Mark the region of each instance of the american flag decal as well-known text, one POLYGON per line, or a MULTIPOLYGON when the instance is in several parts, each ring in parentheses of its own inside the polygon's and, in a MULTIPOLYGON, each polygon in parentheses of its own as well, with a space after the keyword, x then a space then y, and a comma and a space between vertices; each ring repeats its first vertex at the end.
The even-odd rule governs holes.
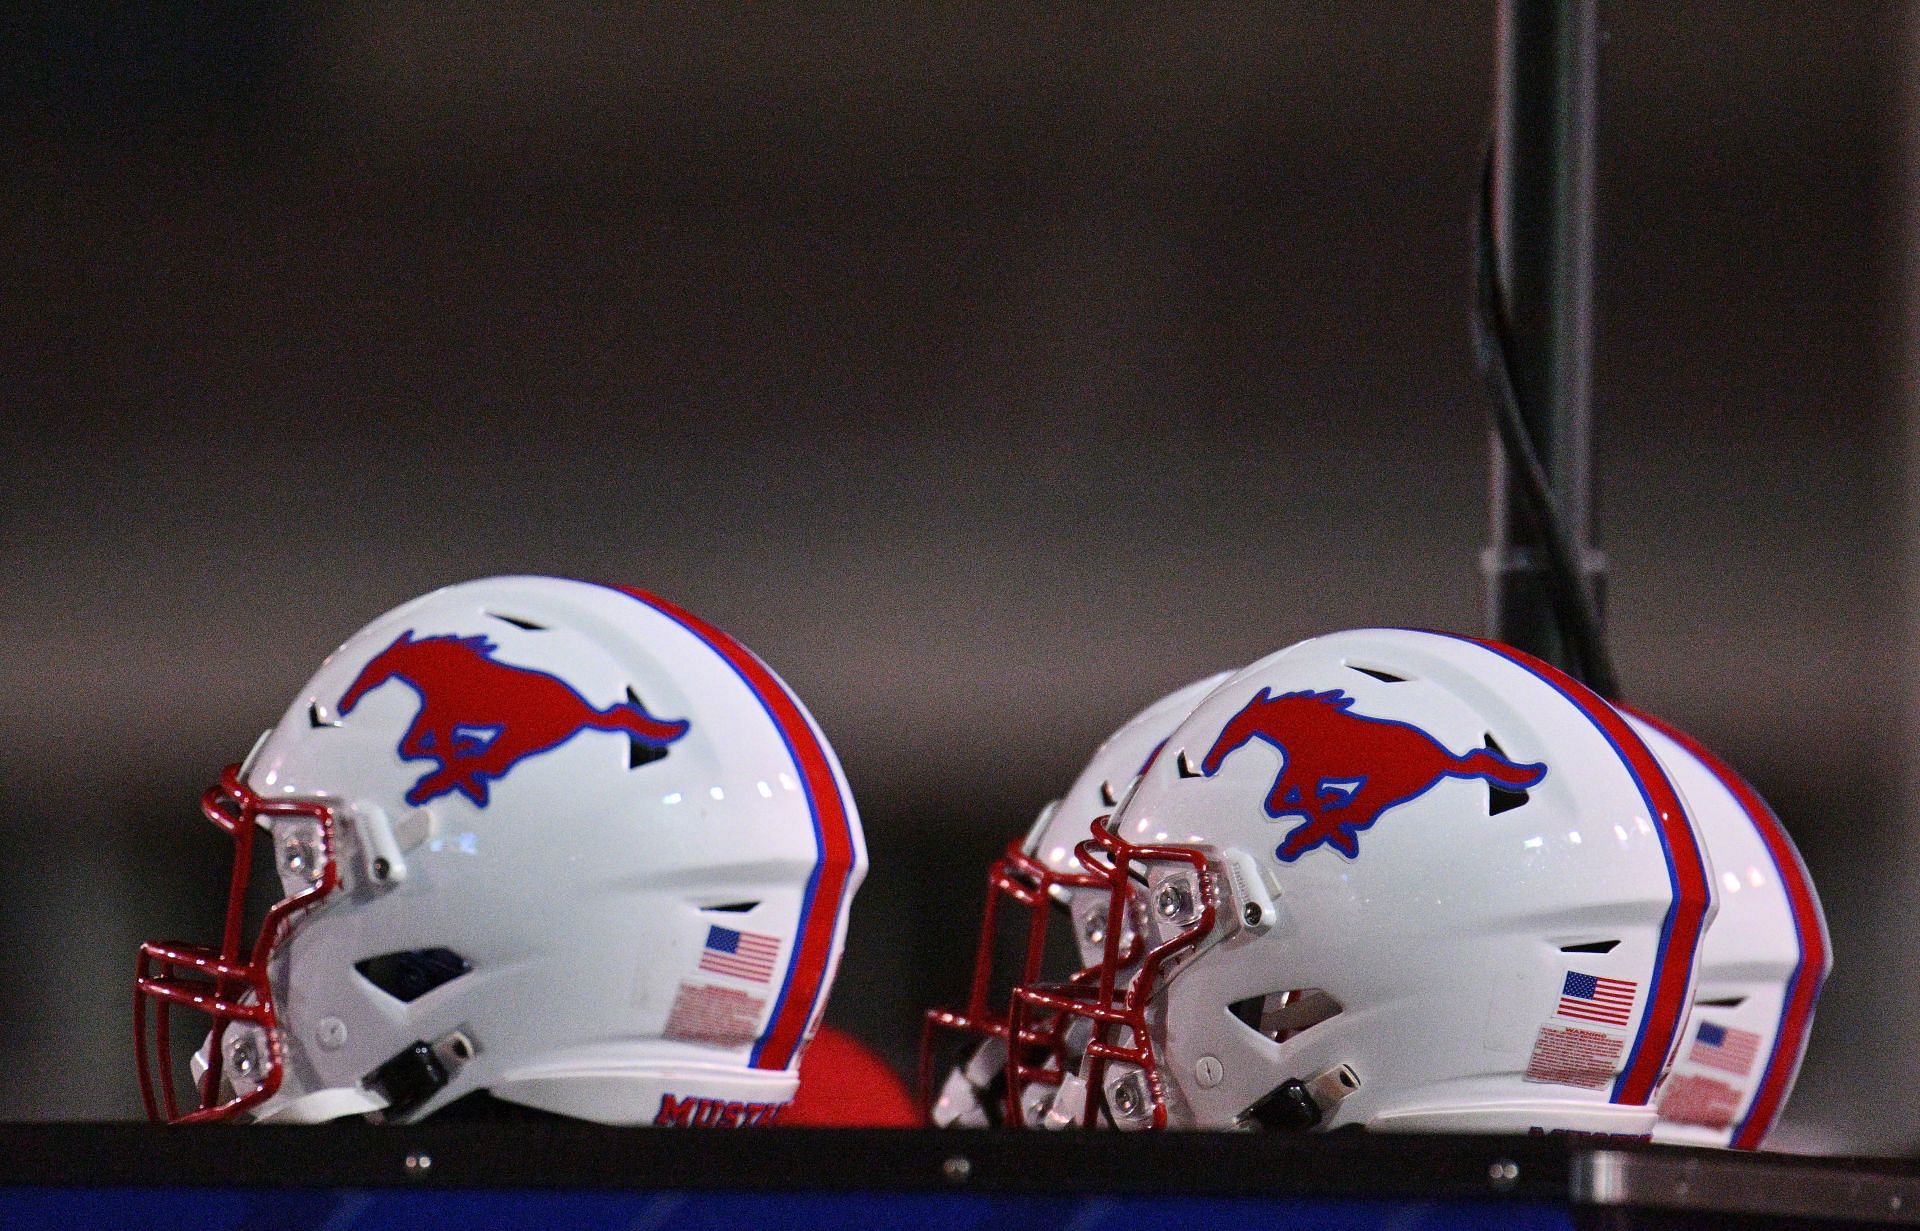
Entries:
POLYGON ((1698 1024, 1695 1040, 1687 1056, 1690 1062, 1729 1073, 1737 1077, 1744 1077, 1750 1072, 1759 1050, 1762 1037, 1757 1033, 1703 1021, 1698 1024))
POLYGON ((772 977, 781 939, 777 936, 747 932, 711 925, 697 966, 700 970, 762 983, 768 982, 772 977))
POLYGON ((1556 1013, 1560 1016, 1624 1027, 1630 1020, 1637 990, 1637 982, 1601 977, 1570 970, 1566 976, 1556 1013))

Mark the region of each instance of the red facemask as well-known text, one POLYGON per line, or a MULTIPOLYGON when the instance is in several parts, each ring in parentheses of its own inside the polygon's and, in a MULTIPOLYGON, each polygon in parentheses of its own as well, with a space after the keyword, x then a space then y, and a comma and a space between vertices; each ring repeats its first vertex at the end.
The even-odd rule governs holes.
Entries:
MULTIPOLYGON (((991 991, 995 940, 1003 897, 1027 912, 1025 950, 1011 986, 1037 985, 1041 978, 1049 923, 1059 905, 1052 891, 1107 887, 1106 875, 1092 871, 1059 871, 1032 856, 1015 841, 990 868, 970 992, 963 1010, 937 1009, 927 1011, 921 1048, 920 1095, 923 1107, 931 1106, 937 1030, 946 1029, 1007 1043, 1011 1070, 1016 1066, 1026 1075, 1025 1085, 1058 1084, 1073 1058, 1065 1040, 1071 1020, 1028 1011, 1022 1030, 1013 1033, 1006 1001, 995 1002, 991 991)), ((1129 921, 1122 940, 1108 917, 1108 952, 1118 951, 1122 965, 1139 950, 1138 934, 1129 921)), ((1019 1088, 1009 1081, 1003 1123, 1018 1125, 1024 1120, 1019 1088)), ((1082 970, 1068 975, 1062 986, 1087 985, 1094 980, 1094 971, 1082 970)))
POLYGON ((161 942, 142 943, 137 960, 134 1008, 136 1059, 146 1113, 155 1121, 187 1123, 234 1119, 264 1102, 280 1088, 286 1057, 269 972, 270 961, 298 914, 320 902, 339 885, 333 808, 317 802, 261 798, 242 782, 238 765, 230 766, 202 798, 203 814, 234 838, 235 850, 223 937, 219 948, 161 942), (213 1022, 205 1047, 205 1066, 197 1081, 197 1108, 181 1113, 176 1095, 170 1013, 175 1004, 206 1014, 213 1022), (244 912, 256 838, 266 822, 283 878, 305 884, 270 907, 251 941, 244 937, 244 912), (228 1034, 236 1024, 247 1034, 228 1052, 228 1034), (154 1003, 153 1030, 148 1029, 148 1001, 154 1003), (223 1081, 232 1094, 223 1099, 223 1081))
MULTIPOLYGON (((1101 961, 1062 983, 1046 984, 1025 980, 1013 988, 1006 1030, 1010 1037, 1024 1039, 1035 1023, 1043 1023, 1042 1037, 1062 1038, 1074 1019, 1086 1019, 1092 1026, 1079 1064, 1088 1094, 1077 1119, 1082 1127, 1096 1126, 1104 1101, 1116 1123, 1164 1129, 1168 1121, 1164 1088, 1146 1017, 1147 1008, 1162 985, 1168 963, 1199 945, 1215 926, 1218 875, 1202 851, 1192 847, 1133 845, 1109 829, 1105 816, 1092 825, 1092 836, 1075 850, 1087 873, 1073 882, 1106 889, 1109 898, 1105 948, 1101 961), (1132 944, 1121 945, 1122 926, 1142 914, 1157 915, 1161 940, 1148 949, 1147 928, 1131 932, 1132 944), (1159 880, 1158 897, 1147 901, 1155 865, 1176 865, 1176 875, 1159 880), (1115 1062, 1135 1069, 1109 1092, 1104 1081, 1115 1062)), ((1009 1106, 1020 1107, 1027 1088, 1038 1083, 1061 1085, 1059 1056, 1052 1072, 1011 1051, 1007 1072, 1009 1106)))

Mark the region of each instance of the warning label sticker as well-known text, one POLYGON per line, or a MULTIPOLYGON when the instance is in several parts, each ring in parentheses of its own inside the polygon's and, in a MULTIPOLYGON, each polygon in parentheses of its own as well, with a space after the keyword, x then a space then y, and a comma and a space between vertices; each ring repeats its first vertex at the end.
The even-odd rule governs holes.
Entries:
POLYGON ((1609 1084, 1617 1073, 1625 1042, 1623 1037, 1593 1029, 1548 1025, 1539 1029, 1530 1059, 1523 1075, 1529 1081, 1596 1089, 1609 1084))
POLYGON ((665 1037, 732 1048, 750 1043, 757 1037, 760 1018, 766 999, 736 988, 682 983, 679 987, 664 1030, 665 1037))
POLYGON ((1658 1105, 1659 1118, 1675 1123, 1694 1125, 1717 1130, 1731 1127, 1742 1097, 1742 1090, 1724 1081, 1704 1075, 1675 1073, 1664 1083, 1658 1105))

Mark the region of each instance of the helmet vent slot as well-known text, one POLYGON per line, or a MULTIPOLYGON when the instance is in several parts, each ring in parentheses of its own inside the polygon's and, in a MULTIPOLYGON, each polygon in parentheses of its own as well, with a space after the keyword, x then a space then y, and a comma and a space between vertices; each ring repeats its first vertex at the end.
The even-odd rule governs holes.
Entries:
MULTIPOLYGON (((662 759, 668 755, 669 746, 665 744, 651 744, 629 735, 629 769, 636 769, 662 759)), ((636 690, 629 684, 625 690, 627 700, 636 708, 645 711, 646 707, 636 690)))
POLYGON ((1193 766, 1186 750, 1182 749, 1178 754, 1176 760, 1177 775, 1182 778, 1193 778, 1202 776, 1199 770, 1193 766))
MULTIPOLYGON (((1523 790, 1514 790, 1498 786, 1489 781, 1487 785, 1489 798, 1488 811, 1489 816, 1496 816, 1524 805, 1529 801, 1529 793, 1523 790)), ((1503 758, 1507 755, 1490 732, 1484 736, 1484 747, 1503 758)))
POLYGON ((1489 801, 1488 810, 1490 817, 1524 806, 1530 800, 1526 791, 1517 791, 1489 785, 1489 801))
POLYGON ((1118 798, 1110 782, 1102 781, 1099 792, 1102 803, 1106 806, 1112 807, 1118 804, 1118 798))
POLYGON ((493 611, 485 613, 495 619, 526 631, 547 631, 549 626, 538 623, 524 618, 493 611))
POLYGON ((1335 999, 1321 989, 1295 989, 1246 998, 1227 1005, 1229 1012, 1246 1026, 1273 1041, 1284 1042, 1338 1015, 1343 1008, 1335 999))
POLYGON ((700 910, 708 912, 731 913, 746 913, 752 911, 761 904, 757 901, 739 901, 735 902, 699 907, 700 910))
POLYGON ((310 727, 314 729, 333 728, 342 726, 342 720, 334 716, 330 716, 329 711, 323 707, 318 700, 314 699, 309 702, 307 714, 310 727))
POLYGON ((1395 683, 1408 681, 1406 677, 1383 671, 1360 666, 1348 662, 1348 668, 1362 674, 1385 683, 1395 683))
POLYGON ((1600 954, 1609 953, 1621 943, 1617 938, 1599 941, 1585 942, 1561 946, 1560 951, 1564 953, 1577 953, 1600 954))
POLYGON ((1696 1007, 1735 1009, 1743 1005, 1747 997, 1743 995, 1708 999, 1697 999, 1695 1003, 1696 1007))
POLYGON ((410 1002, 470 971, 472 966, 461 956, 446 948, 432 948, 384 954, 355 963, 354 969, 369 982, 401 1002, 410 1002))

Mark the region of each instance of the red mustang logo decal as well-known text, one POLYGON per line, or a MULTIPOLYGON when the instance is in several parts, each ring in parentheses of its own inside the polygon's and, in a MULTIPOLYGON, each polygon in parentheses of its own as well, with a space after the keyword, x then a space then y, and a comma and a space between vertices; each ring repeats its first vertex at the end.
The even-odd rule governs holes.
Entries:
POLYGON ((1227 723, 1200 765, 1204 776, 1216 775, 1228 756, 1255 738, 1280 750, 1285 762, 1264 804, 1268 817, 1302 817, 1275 850, 1278 858, 1288 862, 1325 843, 1350 858, 1358 856, 1358 832, 1371 826, 1389 809, 1418 797, 1446 778, 1480 778, 1507 790, 1525 790, 1543 780, 1548 768, 1543 764, 1519 764, 1488 748, 1455 755, 1425 731, 1408 723, 1350 712, 1355 700, 1342 691, 1289 693, 1275 697, 1264 687, 1227 723))
POLYGON ((490 782, 499 779, 525 758, 549 751, 584 730, 621 731, 648 747, 662 748, 680 738, 689 728, 688 721, 654 719, 637 702, 622 702, 598 710, 567 683, 552 674, 500 662, 493 657, 496 647, 483 636, 436 635, 417 638, 408 629, 368 663, 339 701, 338 712, 347 716, 366 694, 390 680, 398 680, 421 696, 421 708, 397 747, 402 760, 433 760, 437 767, 417 780, 404 798, 416 806, 457 789, 482 808, 488 803, 490 782))

